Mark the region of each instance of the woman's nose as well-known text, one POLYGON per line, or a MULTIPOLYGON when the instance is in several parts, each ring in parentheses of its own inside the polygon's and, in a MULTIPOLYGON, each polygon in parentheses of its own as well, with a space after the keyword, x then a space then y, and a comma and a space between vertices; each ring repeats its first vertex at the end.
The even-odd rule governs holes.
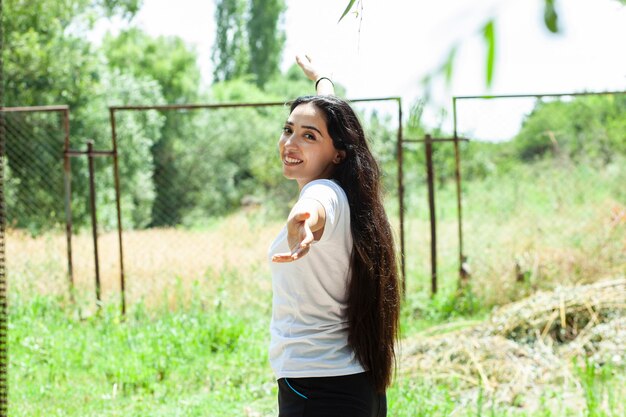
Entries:
POLYGON ((288 135, 286 135, 280 140, 282 141, 284 146, 286 147, 293 146, 295 142, 294 139, 294 135, 292 134, 288 135))

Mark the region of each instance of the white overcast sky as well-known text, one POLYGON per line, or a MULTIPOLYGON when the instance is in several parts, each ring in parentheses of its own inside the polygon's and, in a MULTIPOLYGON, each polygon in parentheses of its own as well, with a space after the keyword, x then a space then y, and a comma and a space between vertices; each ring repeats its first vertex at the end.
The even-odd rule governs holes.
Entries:
MULTIPOLYGON (((295 53, 307 52, 319 60, 347 90, 348 98, 401 96, 407 105, 415 101, 421 94, 420 79, 442 63, 453 44, 459 44, 452 84, 449 88, 435 87, 434 98, 442 105, 449 107, 450 97, 456 95, 557 93, 588 91, 626 91, 626 7, 615 0, 556 0, 561 32, 556 35, 550 34, 542 23, 543 0, 363 0, 363 10, 359 18, 349 14, 341 23, 337 22, 348 0, 287 0, 287 11, 284 19, 287 41, 283 56, 283 70, 292 64, 295 53), (491 17, 496 17, 497 47, 495 76, 491 91, 485 85, 485 46, 479 28, 491 17)), ((215 35, 214 2, 209 0, 144 0, 144 5, 132 23, 153 35, 178 35, 196 48, 205 81, 210 82, 212 69, 210 60, 211 50, 215 35)), ((100 22, 92 36, 95 41, 107 30, 116 31, 120 26, 110 22, 100 22)))

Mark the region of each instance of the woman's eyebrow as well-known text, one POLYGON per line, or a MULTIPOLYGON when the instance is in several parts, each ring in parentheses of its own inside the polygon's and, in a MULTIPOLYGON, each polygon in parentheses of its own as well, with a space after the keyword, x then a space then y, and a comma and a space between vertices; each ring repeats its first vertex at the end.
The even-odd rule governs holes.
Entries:
POLYGON ((303 125, 302 128, 305 128, 313 130, 317 132, 322 136, 323 136, 322 132, 317 128, 314 126, 307 125, 303 125))
MULTIPOLYGON (((320 136, 323 136, 322 132, 317 127, 310 125, 302 125, 301 128, 314 130, 320 134, 320 136)), ((285 123, 286 125, 294 127, 295 125, 296 124, 289 120, 288 119, 285 123)))

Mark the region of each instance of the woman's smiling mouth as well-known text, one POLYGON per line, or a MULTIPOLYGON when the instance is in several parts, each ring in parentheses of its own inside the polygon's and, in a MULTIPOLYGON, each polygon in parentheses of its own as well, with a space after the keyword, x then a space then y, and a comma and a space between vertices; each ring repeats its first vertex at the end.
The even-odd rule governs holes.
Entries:
POLYGON ((283 160, 284 164, 287 165, 297 165, 303 162, 302 160, 287 156, 285 156, 283 160))

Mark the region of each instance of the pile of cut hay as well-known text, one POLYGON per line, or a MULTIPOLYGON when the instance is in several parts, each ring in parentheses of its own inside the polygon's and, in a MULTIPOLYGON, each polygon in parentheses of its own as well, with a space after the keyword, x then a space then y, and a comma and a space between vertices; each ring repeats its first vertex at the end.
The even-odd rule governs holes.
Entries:
POLYGON ((618 368, 626 366, 626 279, 621 278, 587 285, 559 288, 550 292, 542 292, 495 310, 487 321, 476 326, 445 334, 425 337, 419 334, 403 341, 400 372, 404 375, 413 376, 439 383, 446 383, 459 389, 460 396, 469 402, 479 389, 498 403, 531 407, 548 384, 575 391, 581 388, 572 366, 575 357, 579 364, 592 363, 597 366, 608 364, 618 368))

